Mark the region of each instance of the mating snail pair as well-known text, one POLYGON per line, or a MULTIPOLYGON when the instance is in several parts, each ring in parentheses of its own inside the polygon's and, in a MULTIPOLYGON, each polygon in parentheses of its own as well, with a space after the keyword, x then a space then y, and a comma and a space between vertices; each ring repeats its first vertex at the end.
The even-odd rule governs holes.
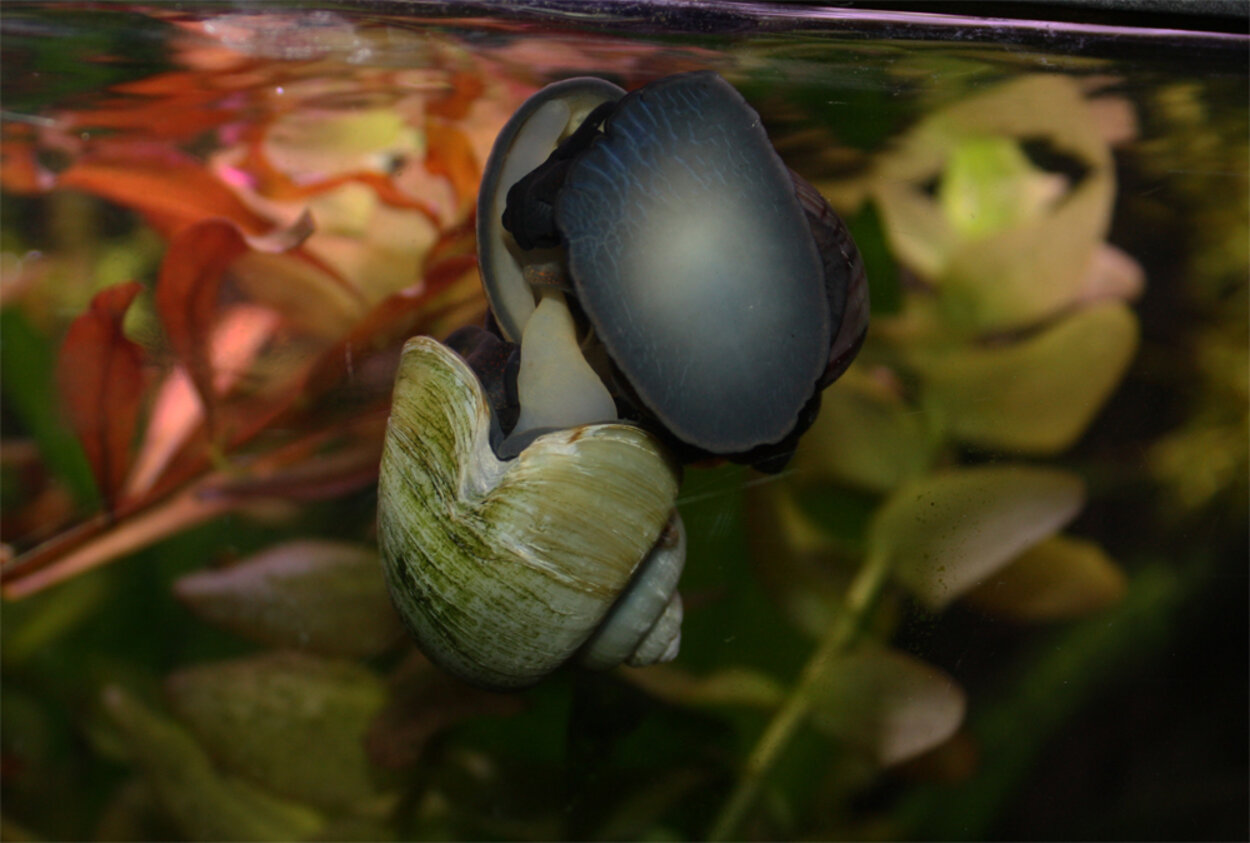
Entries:
POLYGON ((819 193, 782 164, 753 110, 735 89, 713 72, 669 76, 630 93, 600 79, 580 78, 549 85, 527 101, 504 127, 488 160, 478 202, 479 263, 493 317, 489 329, 463 329, 442 344, 422 336, 406 343, 397 376, 379 477, 379 544, 392 599, 425 653, 444 668, 482 687, 513 688, 531 685, 573 657, 595 669, 673 659, 680 641, 681 603, 676 588, 685 557, 685 534, 675 505, 682 461, 721 457, 777 471, 816 415, 822 390, 850 364, 867 330, 867 289, 862 263, 845 227, 819 193))

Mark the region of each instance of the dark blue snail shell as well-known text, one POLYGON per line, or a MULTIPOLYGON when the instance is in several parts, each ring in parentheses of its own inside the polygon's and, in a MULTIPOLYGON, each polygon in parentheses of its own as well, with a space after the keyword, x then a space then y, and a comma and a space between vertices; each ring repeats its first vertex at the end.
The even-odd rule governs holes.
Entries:
MULTIPOLYGON (((867 327, 867 292, 862 263, 846 229, 818 192, 788 170, 771 145, 758 115, 734 88, 715 73, 705 71, 667 77, 625 95, 600 80, 568 80, 538 92, 506 127, 491 159, 479 206, 479 231, 495 241, 480 246, 490 299, 498 312, 518 290, 492 288, 492 269, 502 254, 520 265, 519 276, 567 287, 591 333, 612 362, 607 377, 623 413, 660 432, 688 459, 714 454, 774 468, 785 459, 819 407, 819 391, 841 373, 857 351, 867 327), (581 114, 557 135, 547 157, 518 179, 498 173, 531 122, 558 103, 576 100, 581 114)), ((520 329, 510 313, 499 319, 507 336, 520 329)))

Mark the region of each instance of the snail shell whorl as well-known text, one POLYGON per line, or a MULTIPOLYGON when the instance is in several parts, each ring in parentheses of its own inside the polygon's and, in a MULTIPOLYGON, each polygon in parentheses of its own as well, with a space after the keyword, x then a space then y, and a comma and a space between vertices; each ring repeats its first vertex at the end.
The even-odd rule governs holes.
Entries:
POLYGON ((379 473, 379 543, 388 584, 397 609, 431 659, 465 679, 485 687, 512 688, 533 684, 571 657, 593 633, 669 521, 678 487, 677 471, 659 443, 642 429, 622 424, 593 424, 541 435, 514 460, 502 463, 489 448, 490 415, 478 380, 462 359, 432 339, 418 336, 404 345, 379 473))

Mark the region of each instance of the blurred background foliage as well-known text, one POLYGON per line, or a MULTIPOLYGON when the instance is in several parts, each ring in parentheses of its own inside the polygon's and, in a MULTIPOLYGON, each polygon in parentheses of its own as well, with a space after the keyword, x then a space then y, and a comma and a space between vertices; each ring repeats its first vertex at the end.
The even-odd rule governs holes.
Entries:
POLYGON ((734 37, 617 34, 486 21, 352 19, 328 13, 204 14, 6 7, 3 31, 2 292, 3 721, 3 836, 12 839, 325 839, 1231 837, 1246 835, 1247 237, 1247 82, 1242 61, 1184 71, 1067 55, 771 33, 734 37), (438 335, 482 316, 470 226, 477 179, 495 131, 526 95, 554 78, 594 72, 629 86, 701 66, 724 72, 758 109, 786 162, 819 187, 849 222, 869 267, 874 322, 862 357, 832 389, 790 469, 774 478, 727 466, 689 469, 679 502, 690 538, 682 655, 673 665, 594 676, 566 669, 521 695, 486 694, 441 674, 407 643, 390 608, 373 549, 376 456, 398 344, 415 331, 438 335))

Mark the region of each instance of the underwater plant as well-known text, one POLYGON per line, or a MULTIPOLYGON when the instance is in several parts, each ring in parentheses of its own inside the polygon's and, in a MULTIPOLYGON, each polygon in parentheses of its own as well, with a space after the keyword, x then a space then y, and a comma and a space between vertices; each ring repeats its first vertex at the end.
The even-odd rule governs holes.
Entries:
MULTIPOLYGON (((1098 523, 1110 481, 1081 450, 1138 357, 1144 271, 1112 243, 1120 149, 1132 136, 1132 108, 1106 80, 986 70, 891 125, 898 92, 933 73, 922 57, 870 68, 867 94, 846 85, 864 124, 826 126, 829 86, 804 99, 805 66, 745 44, 722 50, 641 38, 402 26, 324 14, 291 17, 281 39, 258 34, 263 15, 195 16, 155 11, 173 66, 141 69, 72 104, 55 101, 3 126, 3 201, 50 224, 7 227, 4 236, 4 826, 6 836, 245 839, 927 837, 947 805, 973 799, 982 825, 1022 774, 994 755, 1029 724, 1043 742, 1152 608, 1184 595, 1174 580, 1126 563, 1098 523), (981 648, 967 618, 991 618, 1053 648, 1031 629, 1073 630, 1067 661, 1024 661, 1046 703, 1001 708, 960 658, 981 648), (498 587, 498 561, 547 575, 552 555, 593 563, 620 556, 582 581, 561 572, 549 578, 591 610, 547 601, 541 577, 498 587), (955 636, 960 656, 928 651, 916 631, 955 636), (427 566, 489 567, 468 584, 427 566), (676 140, 709 140, 711 165, 682 172, 701 149, 676 140), (774 231, 757 226, 764 205, 779 207, 774 231), (617 168, 630 154, 657 166, 617 168)), ((1182 481, 1186 439, 1161 440, 1149 466, 1190 500, 1211 500, 1182 481)), ((1229 392, 1218 430, 1244 423, 1229 392)))

